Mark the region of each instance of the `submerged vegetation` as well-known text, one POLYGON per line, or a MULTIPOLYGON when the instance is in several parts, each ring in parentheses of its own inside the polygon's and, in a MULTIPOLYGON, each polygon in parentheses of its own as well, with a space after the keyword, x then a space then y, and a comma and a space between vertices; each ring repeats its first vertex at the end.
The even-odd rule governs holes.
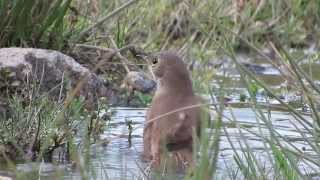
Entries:
MULTIPOLYGON (((88 0, 0 0, 0 47, 8 47, 12 46, 56 49, 72 56, 79 62, 94 70, 110 84, 110 88, 118 87, 124 73, 132 70, 147 71, 145 64, 135 57, 135 53, 130 47, 143 52, 153 52, 169 49, 173 49, 179 52, 190 66, 194 85, 197 92, 208 96, 212 103, 212 112, 216 112, 212 119, 214 128, 208 128, 196 145, 199 151, 195 155, 198 161, 197 167, 185 175, 186 179, 222 178, 218 161, 222 134, 233 153, 233 165, 224 172, 229 179, 307 179, 320 177, 320 118, 319 111, 320 97, 319 76, 320 72, 317 68, 320 60, 319 42, 320 36, 320 0, 314 0, 163 0, 158 1, 144 0, 88 0), (295 137, 304 143, 302 148, 291 141, 290 137, 276 130, 272 118, 274 106, 293 116, 290 120, 297 133, 295 137), (233 92, 240 96, 235 104, 249 108, 255 113, 255 130, 239 122, 228 98, 233 92), (266 64, 279 72, 279 83, 272 85, 245 63, 266 64), (264 152, 256 152, 248 142, 247 133, 260 140, 264 152), (299 100, 289 103, 284 97, 290 94, 298 94, 299 100), (233 141, 227 127, 233 127, 240 140, 233 141), (234 77, 224 66, 226 62, 228 67, 233 68, 238 76, 234 77), (77 49, 84 46, 87 51, 77 49), (130 48, 131 54, 124 50, 130 48), (242 58, 244 53, 248 58, 242 58), (229 122, 226 126, 224 119, 229 122), (232 115, 227 117, 226 112, 232 115), (242 88, 241 92, 236 90, 242 88)), ((54 154, 62 148, 63 159, 76 168, 84 179, 95 179, 90 162, 91 144, 106 146, 113 140, 98 139, 100 134, 109 123, 108 100, 102 100, 96 110, 90 111, 84 107, 83 99, 72 98, 75 90, 68 92, 69 98, 64 101, 53 101, 47 94, 38 94, 37 89, 38 84, 29 85, 23 92, 14 92, 14 84, 7 84, 6 78, 11 78, 10 73, 0 70, 0 162, 8 164, 8 170, 17 172, 14 165, 18 162, 48 162, 61 163, 61 159, 54 154), (4 111, 1 105, 3 97, 9 99, 8 107, 4 111)), ((137 92, 134 97, 144 106, 150 102, 151 96, 137 92)), ((130 132, 129 138, 135 130, 135 122, 130 119, 126 123, 130 132)), ((172 178, 168 174, 160 173, 158 178, 172 178)), ((140 172, 135 173, 148 176, 142 167, 140 172)), ((37 178, 41 174, 35 173, 33 178, 37 178)), ((17 178, 25 177, 17 174, 17 178)), ((107 175, 108 169, 103 169, 107 175)))

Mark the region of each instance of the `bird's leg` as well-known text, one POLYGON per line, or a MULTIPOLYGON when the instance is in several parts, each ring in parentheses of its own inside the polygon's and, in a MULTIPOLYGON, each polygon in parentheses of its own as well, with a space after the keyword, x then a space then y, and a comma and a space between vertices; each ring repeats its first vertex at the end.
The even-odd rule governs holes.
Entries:
POLYGON ((151 133, 152 125, 153 124, 149 123, 145 125, 143 132, 143 146, 144 144, 143 159, 146 160, 150 160, 152 159, 151 150, 151 133))

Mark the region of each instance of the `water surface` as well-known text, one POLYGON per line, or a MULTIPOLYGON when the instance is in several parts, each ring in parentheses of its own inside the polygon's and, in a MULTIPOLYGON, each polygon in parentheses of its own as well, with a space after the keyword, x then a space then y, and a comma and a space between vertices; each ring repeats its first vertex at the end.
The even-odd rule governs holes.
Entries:
MULTIPOLYGON (((142 161, 140 157, 143 151, 142 132, 146 109, 123 108, 119 108, 110 109, 114 112, 108 129, 103 133, 102 138, 111 139, 110 143, 106 146, 96 145, 92 145, 91 158, 91 165, 93 169, 94 175, 98 179, 120 179, 139 179, 144 177, 144 172, 148 165, 147 163, 142 161), (126 122, 132 120, 134 131, 133 130, 130 142, 128 138, 129 131, 126 122)), ((218 169, 217 178, 226 176, 230 169, 235 168, 234 160, 235 150, 241 155, 246 150, 253 152, 263 165, 267 168, 269 164, 267 154, 269 146, 263 139, 253 134, 258 133, 268 137, 270 134, 266 124, 256 118, 257 116, 253 110, 248 108, 227 108, 224 114, 223 123, 224 130, 220 138, 220 150, 217 165, 218 169), (236 123, 232 117, 231 112, 236 116, 236 123), (232 143, 233 147, 229 144, 232 143)), ((307 138, 311 136, 292 116, 285 112, 277 111, 272 111, 270 119, 272 123, 272 127, 275 132, 279 133, 279 136, 286 138, 296 147, 305 153, 309 153, 310 147, 303 139, 300 133, 303 132, 307 138)), ((298 165, 306 169, 306 174, 314 171, 306 163, 302 162, 298 165)), ((65 178, 70 179, 79 178, 78 173, 70 171, 65 178)), ((267 110, 263 113, 268 117, 267 110)), ((282 144, 291 148, 287 143, 282 144)), ((208 134, 212 131, 208 129, 208 134)), ((308 116, 307 119, 311 120, 308 116)))

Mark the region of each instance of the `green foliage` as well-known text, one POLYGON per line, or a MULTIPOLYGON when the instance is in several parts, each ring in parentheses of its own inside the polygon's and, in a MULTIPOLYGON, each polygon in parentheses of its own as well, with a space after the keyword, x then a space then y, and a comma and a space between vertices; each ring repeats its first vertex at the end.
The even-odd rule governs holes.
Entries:
POLYGON ((253 81, 251 81, 248 86, 248 91, 254 96, 252 97, 256 97, 257 93, 259 89, 259 86, 257 85, 258 84, 253 81))
POLYGON ((15 46, 48 48, 55 49, 60 49, 64 47, 66 42, 70 37, 67 36, 69 30, 68 27, 69 25, 66 20, 67 16, 67 12, 72 0, 0 0, 0 16, 1 20, 0 25, 1 32, 0 33, 0 47, 15 46))
POLYGON ((124 46, 125 45, 126 45, 125 39, 126 35, 126 30, 127 32, 125 25, 125 23, 118 21, 117 20, 117 24, 116 39, 116 43, 118 48, 120 48, 124 46))
POLYGON ((247 98, 248 97, 244 94, 240 94, 240 100, 238 101, 243 102, 245 102, 247 98))
POLYGON ((56 103, 46 97, 36 97, 27 101, 23 98, 16 96, 11 99, 9 103, 9 114, 6 120, 1 119, 0 140, 0 144, 9 145, 13 146, 19 153, 14 155, 19 159, 22 157, 26 157, 28 159, 41 158, 36 155, 53 150, 52 148, 61 146, 66 140, 66 132, 72 132, 76 129, 74 129, 81 120, 80 116, 83 111, 83 102, 79 100, 74 100, 68 109, 64 109, 62 104, 56 103), (65 119, 64 124, 60 124, 60 117, 65 119), (31 153, 33 153, 26 156, 26 153, 31 153))
POLYGON ((152 99, 152 96, 148 95, 149 94, 145 94, 138 92, 136 92, 136 94, 141 103, 145 106, 146 106, 151 103, 152 99))
MULTIPOLYGON (((295 180, 301 179, 301 178, 294 167, 291 164, 291 163, 285 155, 287 153, 283 151, 277 147, 273 144, 271 142, 271 149, 275 158, 275 163, 277 168, 280 172, 283 177, 286 177, 286 179, 295 180)), ((298 162, 294 162, 295 164, 298 162)))

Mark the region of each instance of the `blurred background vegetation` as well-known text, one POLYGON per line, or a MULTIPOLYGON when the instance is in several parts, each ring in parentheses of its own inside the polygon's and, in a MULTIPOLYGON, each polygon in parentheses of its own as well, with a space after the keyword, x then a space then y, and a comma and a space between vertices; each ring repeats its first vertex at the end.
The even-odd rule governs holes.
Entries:
MULTIPOLYGON (((120 49, 130 45, 146 52, 156 52, 161 50, 174 49, 182 55, 188 64, 201 67, 192 72, 195 87, 198 92, 209 94, 212 90, 211 84, 214 73, 212 67, 213 61, 227 55, 240 71, 243 82, 248 90, 253 109, 258 107, 254 97, 259 89, 264 89, 271 97, 277 97, 277 94, 237 61, 236 54, 243 53, 254 56, 259 55, 272 60, 273 65, 280 67, 284 65, 288 69, 279 69, 284 73, 283 77, 295 91, 301 91, 305 102, 310 107, 313 127, 310 131, 313 139, 309 141, 315 153, 319 156, 319 130, 315 127, 320 127, 317 107, 320 89, 312 77, 317 77, 319 70, 315 73, 305 72, 299 65, 299 60, 314 54, 313 62, 318 61, 317 50, 319 50, 320 28, 320 0, 157 0, 90 0, 86 1, 78 0, 0 0, 0 47, 26 47, 52 49, 66 53, 85 66, 92 68, 97 64, 96 59, 103 58, 99 53, 91 54, 77 51, 78 46, 86 46, 102 48, 120 49), (304 54, 305 50, 310 50, 312 54, 304 54), (303 78, 308 83, 298 81, 303 78)), ((18 96, 13 96, 11 103, 12 117, 0 123, 0 141, 3 146, 2 154, 9 155, 3 157, 6 161, 10 161, 18 154, 23 157, 32 148, 37 149, 30 159, 39 161, 53 149, 61 145, 68 146, 71 152, 76 152, 76 147, 72 146, 79 124, 85 124, 87 135, 83 137, 86 147, 90 146, 91 137, 102 131, 101 120, 98 116, 99 112, 90 113, 83 109, 81 100, 75 99, 71 105, 66 107, 63 103, 51 102, 42 96, 35 96, 26 103, 20 100, 18 96), (34 137, 31 141, 37 141, 39 146, 29 147, 27 136, 34 137), (27 128, 28 136, 17 126, 27 128), (60 122, 64 122, 66 126, 62 128, 60 122), (7 151, 13 147, 16 152, 7 151)), ((302 153, 292 153, 288 155, 288 150, 279 145, 278 137, 272 136, 267 142, 271 148, 270 155, 275 158, 273 162, 276 169, 273 173, 275 179, 299 179, 305 177, 294 164, 294 157, 302 156, 302 153)), ((255 171, 259 163, 249 158, 254 158, 254 152, 248 152, 247 161, 242 161, 239 157, 235 158, 243 177, 250 179, 265 179, 271 176, 265 171, 255 171)), ((114 77, 109 81, 119 83, 125 75, 126 67, 119 65, 115 68, 110 68, 96 72, 105 78, 109 78, 111 72, 114 77)), ((201 158, 201 167, 208 167, 211 175, 215 173, 216 153, 208 162, 205 156, 201 158)), ((292 106, 277 99, 290 113, 306 121, 292 106)), ((132 64, 139 64, 130 53, 122 53, 132 64)), ((202 179, 202 175, 209 172, 199 168, 195 173, 196 179, 202 179)), ((219 142, 215 141, 204 146, 215 150, 219 149, 219 142)), ((70 158, 85 168, 86 163, 80 162, 78 155, 74 155, 70 158)), ((146 105, 150 101, 150 97, 139 94, 138 96, 146 105)), ((217 123, 219 128, 213 135, 215 139, 219 139, 221 124, 217 123)), ((216 110, 221 113, 225 108, 223 104, 216 110)), ((210 137, 204 137, 203 141, 208 143, 210 137)), ((319 168, 320 164, 317 160, 314 164, 319 168)), ((261 109, 256 111, 263 117, 261 109)), ((218 92, 223 97, 223 89, 218 92)), ((82 173, 84 178, 88 178, 86 173, 82 173)), ((27 91, 33 92, 32 88, 27 91)), ((234 180, 239 176, 235 175, 234 180)))
POLYGON ((277 44, 285 45, 289 47, 305 47, 319 38, 318 30, 320 21, 319 12, 319 1, 313 0, 283 0, 279 1, 267 0, 255 0, 201 1, 193 0, 185 1, 181 0, 173 1, 162 0, 158 1, 107 1, 91 0, 87 1, 57 0, 50 1, 30 0, 16 0, 10 1, 2 0, 0 5, 1 27, 0 42, 1 47, 17 46, 22 47, 33 47, 66 50, 74 43, 86 43, 110 47, 108 38, 112 38, 120 49, 124 45, 133 44, 148 50, 175 48, 179 49, 183 47, 197 49, 201 53, 201 46, 207 50, 214 50, 225 41, 220 34, 223 34, 235 48, 241 48, 246 45, 237 36, 252 43, 258 47, 264 47, 269 40, 277 44))

